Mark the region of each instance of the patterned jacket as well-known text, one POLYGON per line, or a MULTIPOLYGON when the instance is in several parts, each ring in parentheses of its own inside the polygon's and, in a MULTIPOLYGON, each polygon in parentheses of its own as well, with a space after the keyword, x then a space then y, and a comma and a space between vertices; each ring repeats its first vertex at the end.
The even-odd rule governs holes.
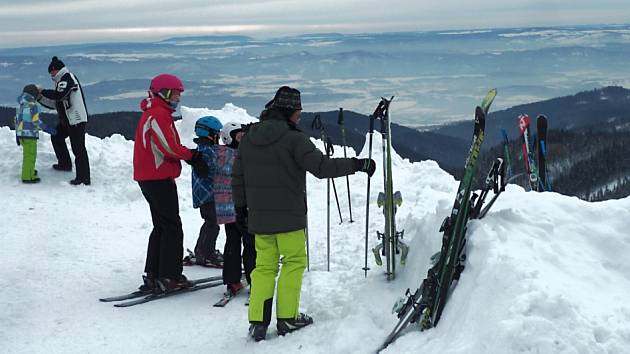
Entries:
POLYGON ((208 178, 203 178, 197 175, 193 169, 192 174, 192 184, 193 206, 194 208, 198 208, 214 199, 214 177, 217 163, 216 158, 215 145, 208 140, 198 139, 193 140, 197 143, 197 150, 201 155, 204 161, 208 166, 208 178))
POLYGON ((202 156, 209 168, 209 173, 207 178, 201 178, 193 171, 192 177, 193 201, 193 207, 197 208, 204 204, 214 201, 217 219, 217 224, 226 224, 235 222, 235 212, 232 197, 231 177, 232 169, 236 154, 236 150, 226 146, 220 145, 215 145, 200 139, 196 139, 198 146, 198 151, 202 156))
POLYGON ((238 151, 227 146, 216 146, 217 165, 214 178, 214 195, 217 220, 217 224, 224 224, 233 223, 236 221, 234 204, 232 194, 232 171, 237 152, 238 151))
POLYGON ((16 113, 14 121, 15 125, 16 137, 21 138, 33 138, 37 139, 39 136, 39 131, 44 129, 44 124, 39 119, 39 115, 40 111, 37 103, 34 97, 27 93, 22 93, 17 100, 20 105, 16 113))
POLYGON ((71 125, 75 125, 83 122, 87 122, 88 118, 88 114, 82 87, 74 74, 64 67, 53 78, 55 85, 55 89, 42 90, 39 103, 50 109, 56 109, 61 122, 67 122, 71 125))

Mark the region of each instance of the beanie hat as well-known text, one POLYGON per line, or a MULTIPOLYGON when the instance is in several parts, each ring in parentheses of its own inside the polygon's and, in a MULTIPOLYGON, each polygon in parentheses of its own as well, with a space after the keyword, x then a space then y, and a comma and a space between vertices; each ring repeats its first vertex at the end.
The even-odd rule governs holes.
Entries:
POLYGON ((49 73, 53 71, 54 70, 59 70, 66 66, 65 65, 65 64, 55 56, 54 56, 51 61, 51 62, 48 67, 48 71, 49 73))
POLYGON ((273 99, 266 104, 264 108, 286 108, 292 110, 302 110, 301 101, 300 91, 296 89, 292 88, 288 86, 281 86, 277 91, 273 99))
POLYGON ((33 84, 29 84, 24 87, 23 92, 29 94, 35 98, 38 96, 39 92, 39 90, 37 86, 33 84))

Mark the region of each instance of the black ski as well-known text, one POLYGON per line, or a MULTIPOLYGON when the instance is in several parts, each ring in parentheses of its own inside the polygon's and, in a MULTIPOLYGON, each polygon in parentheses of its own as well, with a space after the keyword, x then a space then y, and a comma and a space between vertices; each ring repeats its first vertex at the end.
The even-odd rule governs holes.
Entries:
POLYGON ((222 279, 219 281, 200 283, 188 288, 181 288, 176 290, 165 292, 153 293, 144 297, 124 302, 119 302, 113 305, 116 307, 129 307, 153 301, 185 293, 193 292, 198 290, 215 287, 223 285, 222 279))
POLYGON ((382 345, 377 352, 379 352, 384 349, 396 339, 407 326, 410 323, 415 323, 426 306, 426 304, 422 302, 422 293, 424 289, 425 280, 413 295, 408 288, 405 295, 408 296, 394 306, 394 311, 398 313, 399 321, 397 324, 387 337, 382 345))
POLYGON ((385 348, 396 339, 409 323, 420 322, 422 330, 435 326, 439 320, 451 287, 452 281, 458 279, 464 267, 463 263, 465 259, 465 240, 466 224, 470 214, 470 197, 473 178, 475 174, 477 159, 484 139, 485 117, 496 95, 496 88, 488 92, 481 105, 476 108, 473 139, 465 165, 465 172, 459 186, 455 202, 450 216, 445 219, 440 229, 444 233, 442 239, 442 249, 431 258, 432 265, 429 270, 427 276, 413 295, 407 290, 406 301, 399 302, 395 308, 399 321, 397 325, 384 342, 379 351, 385 348))
POLYGON ((440 257, 436 268, 429 270, 428 281, 430 294, 427 307, 423 312, 421 325, 424 330, 437 325, 449 294, 449 290, 454 278, 458 278, 463 268, 466 225, 469 215, 471 186, 476 172, 476 164, 484 138, 485 120, 488 111, 496 95, 496 90, 491 90, 484 99, 481 106, 477 107, 475 113, 475 123, 473 139, 465 167, 465 172, 459 187, 456 199, 450 216, 445 219, 440 230, 444 231, 443 238, 443 243, 440 253, 440 257))
POLYGON ((508 137, 507 132, 503 127, 501 130, 502 135, 502 139, 504 150, 504 162, 507 166, 506 170, 507 176, 508 179, 512 177, 513 176, 512 161, 511 157, 509 141, 508 137))
POLYGON ((539 179, 541 191, 551 191, 551 186, 548 180, 547 173, 546 163, 547 153, 547 117, 544 115, 539 115, 537 118, 537 139, 538 161, 538 167, 539 179))
MULTIPOLYGON (((139 290, 130 293, 112 297, 100 298, 99 301, 104 302, 113 302, 126 300, 146 296, 154 293, 151 291, 139 291, 139 290)), ((212 277, 204 278, 193 280, 191 281, 194 285, 199 284, 221 280, 223 276, 216 276, 212 277)))

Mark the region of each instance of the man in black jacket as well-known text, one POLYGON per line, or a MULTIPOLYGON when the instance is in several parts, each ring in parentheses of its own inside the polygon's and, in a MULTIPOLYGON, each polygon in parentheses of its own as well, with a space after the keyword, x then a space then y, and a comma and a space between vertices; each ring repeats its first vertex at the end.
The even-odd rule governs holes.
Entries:
POLYGON ((352 174, 358 171, 366 172, 371 176, 375 169, 375 162, 370 159, 342 158, 329 158, 316 148, 308 136, 297 128, 302 107, 299 91, 283 85, 277 92, 273 100, 266 105, 259 122, 249 127, 240 144, 232 175, 233 196, 239 225, 255 235, 256 255, 256 267, 251 275, 252 283, 249 309, 250 335, 257 341, 265 339, 267 328, 270 324, 272 303, 275 287, 275 278, 278 273, 276 316, 278 333, 282 335, 302 328, 314 322, 309 316, 299 312, 299 305, 302 277, 306 264, 305 237, 306 219, 306 171, 320 178, 333 178, 352 174), (282 254, 282 269, 279 273, 279 260, 282 254))
POLYGON ((51 136, 51 139, 58 163, 53 165, 54 170, 67 171, 72 171, 72 162, 66 145, 65 138, 70 137, 71 148, 75 157, 76 177, 69 182, 73 185, 81 184, 90 185, 90 171, 88 155, 85 146, 85 135, 88 116, 82 88, 76 76, 67 69, 62 61, 55 56, 49 65, 48 70, 55 85, 55 89, 42 90, 38 99, 39 103, 48 108, 56 109, 59 120, 56 130, 56 134, 51 136))

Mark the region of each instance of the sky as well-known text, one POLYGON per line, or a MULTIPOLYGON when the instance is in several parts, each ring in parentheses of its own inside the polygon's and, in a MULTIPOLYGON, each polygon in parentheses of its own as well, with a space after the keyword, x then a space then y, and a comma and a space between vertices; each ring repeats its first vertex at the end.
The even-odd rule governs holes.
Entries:
POLYGON ((354 33, 373 32, 419 31, 428 30, 575 25, 586 24, 617 24, 630 22, 630 0, 485 0, 471 1, 451 0, 429 1, 407 0, 328 0, 306 1, 270 0, 235 0, 231 1, 195 0, 164 1, 160 0, 29 0, 13 1, 1 0, 0 5, 0 47, 17 47, 111 41, 139 41, 163 39, 175 36, 233 34, 239 34, 257 37, 278 37, 297 34, 329 32, 354 33))

